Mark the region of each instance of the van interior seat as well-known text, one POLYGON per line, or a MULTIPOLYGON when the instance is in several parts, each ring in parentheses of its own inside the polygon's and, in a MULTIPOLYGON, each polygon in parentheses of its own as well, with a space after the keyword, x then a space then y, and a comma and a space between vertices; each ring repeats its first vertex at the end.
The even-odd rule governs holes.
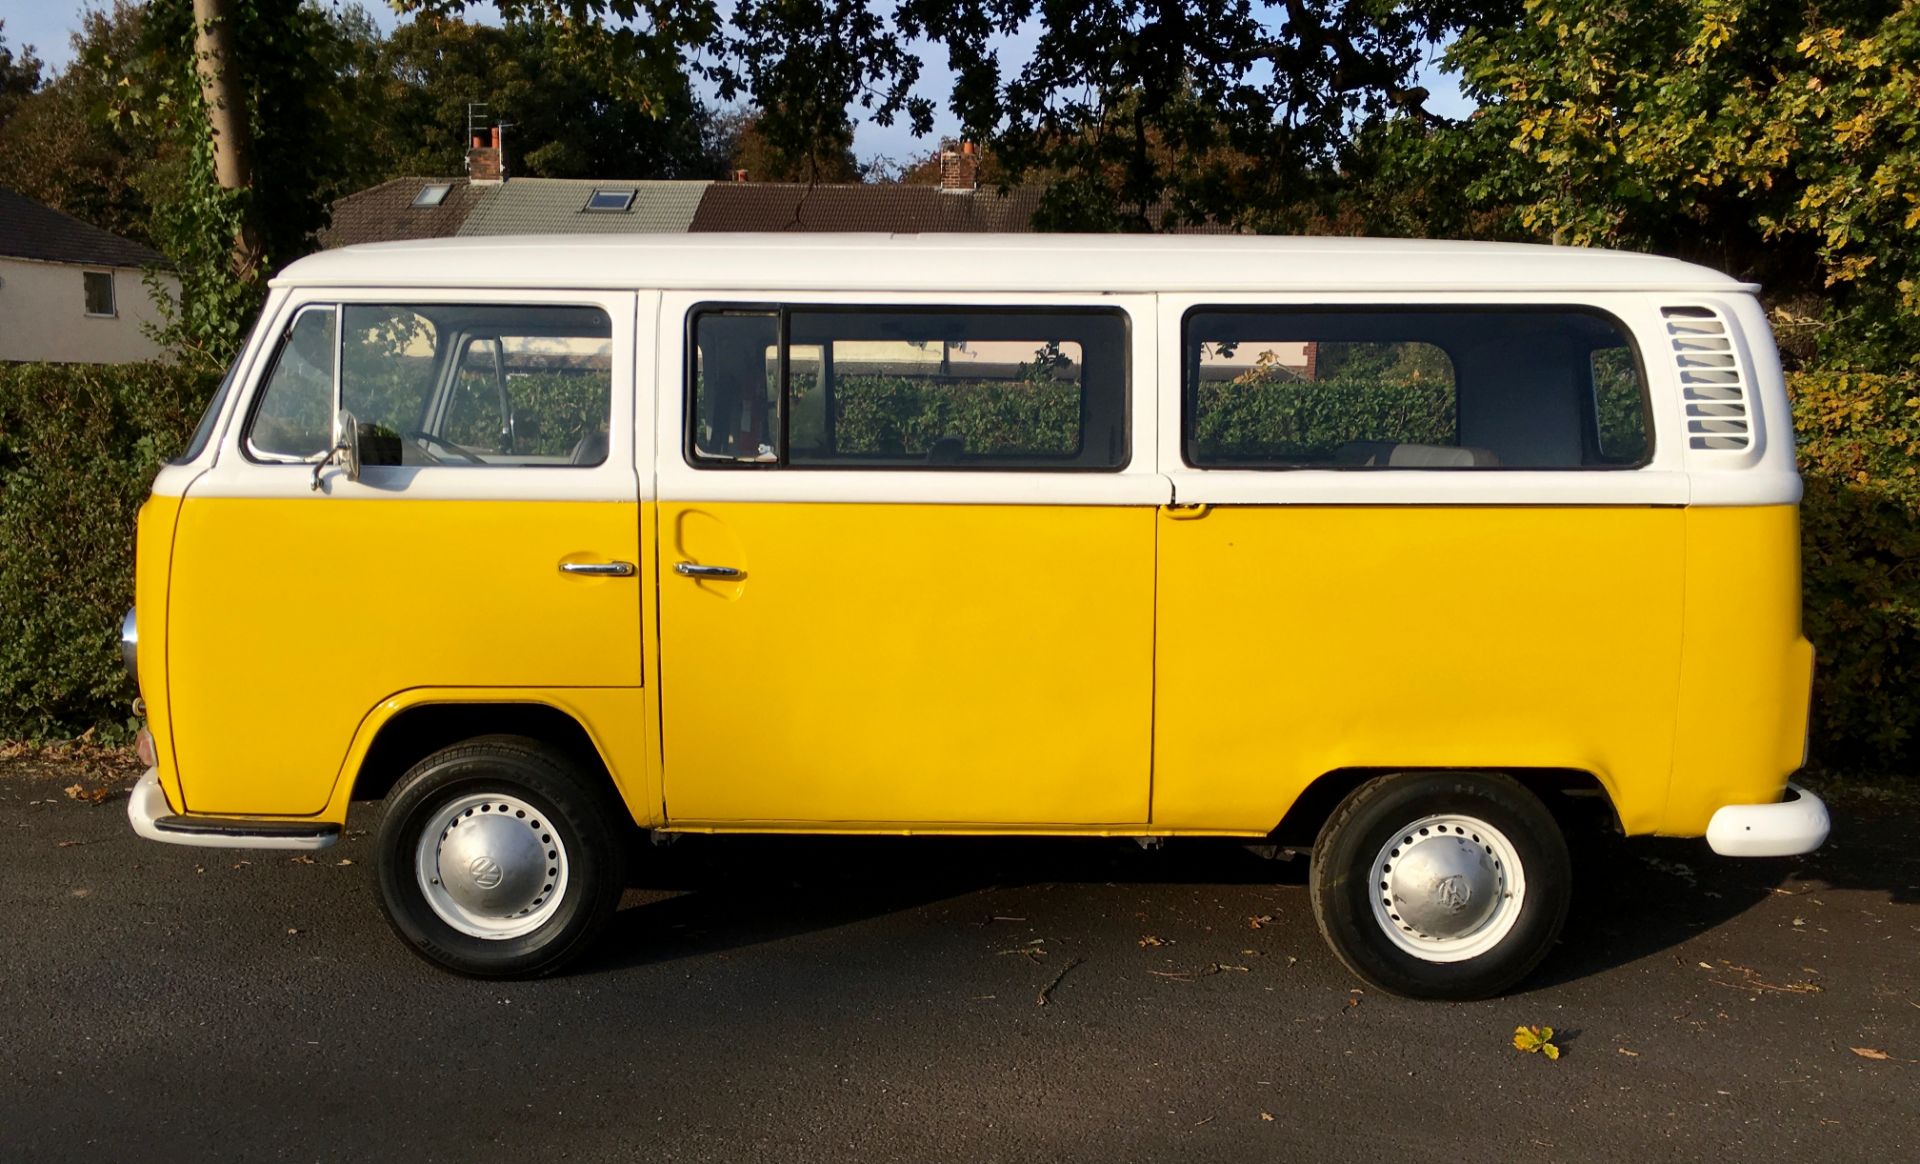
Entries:
POLYGON ((1462 468, 1496 467, 1501 464, 1500 458, 1491 449, 1467 446, 1451 446, 1385 441, 1364 440, 1346 442, 1337 449, 1332 463, 1346 466, 1462 468))

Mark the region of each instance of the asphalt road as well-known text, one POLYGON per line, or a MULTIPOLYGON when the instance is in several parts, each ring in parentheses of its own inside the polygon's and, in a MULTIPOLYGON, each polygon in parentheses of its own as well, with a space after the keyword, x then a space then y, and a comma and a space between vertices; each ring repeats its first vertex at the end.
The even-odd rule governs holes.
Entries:
POLYGON ((481 984, 441 975, 403 950, 377 913, 363 834, 313 858, 172 848, 136 840, 125 827, 123 795, 96 807, 67 799, 58 777, 0 778, 0 1155, 10 1160, 247 1159, 838 1161, 1669 1160, 1719 1158, 1899 1161, 1920 1153, 1920 813, 1868 799, 1840 803, 1830 848, 1802 861, 1724 862, 1693 842, 1608 845, 1591 863, 1567 936, 1532 984, 1512 996, 1477 1004, 1412 1003, 1356 988, 1314 929, 1299 869, 1201 841, 1145 853, 1128 842, 693 838, 649 856, 602 956, 569 976, 539 983, 481 984), (1555 1062, 1510 1046, 1516 1024, 1551 1024, 1565 1053, 1555 1062))

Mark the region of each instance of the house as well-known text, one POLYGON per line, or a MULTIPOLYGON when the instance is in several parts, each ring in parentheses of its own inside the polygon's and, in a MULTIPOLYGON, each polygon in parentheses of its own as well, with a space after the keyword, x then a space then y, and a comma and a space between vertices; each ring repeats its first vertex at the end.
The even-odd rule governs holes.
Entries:
POLYGON ((943 152, 940 185, 770 183, 648 180, 508 178, 496 136, 481 134, 468 154, 468 178, 413 177, 396 179, 335 201, 330 227, 319 236, 322 247, 434 237, 546 234, 744 231, 871 232, 1029 232, 1043 191, 1035 186, 1017 187, 1004 193, 977 185, 978 155, 969 150, 943 152))
MULTIPOLYGON (((160 322, 162 316, 146 285, 146 272, 164 265, 161 255, 150 249, 0 187, 0 362, 120 363, 159 357, 163 349, 148 335, 149 326, 160 322)), ((170 274, 158 276, 170 295, 178 296, 178 282, 170 274)))

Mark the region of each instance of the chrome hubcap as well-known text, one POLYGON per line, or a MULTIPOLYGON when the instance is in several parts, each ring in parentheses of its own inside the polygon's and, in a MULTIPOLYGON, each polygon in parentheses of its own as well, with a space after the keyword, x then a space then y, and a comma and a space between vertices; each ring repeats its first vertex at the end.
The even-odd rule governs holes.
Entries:
POLYGON ((507 940, 536 930, 555 912, 567 889, 568 861, 564 843, 550 822, 530 804, 514 795, 474 794, 450 802, 438 812, 417 843, 416 868, 421 891, 436 914, 455 929, 472 937, 507 940))
POLYGON ((1373 863, 1370 880, 1374 919, 1401 949, 1433 963, 1462 961, 1483 954, 1505 937, 1517 920, 1525 893, 1524 871, 1512 843, 1503 833, 1479 818, 1455 814, 1425 817, 1408 825, 1386 843, 1373 863))

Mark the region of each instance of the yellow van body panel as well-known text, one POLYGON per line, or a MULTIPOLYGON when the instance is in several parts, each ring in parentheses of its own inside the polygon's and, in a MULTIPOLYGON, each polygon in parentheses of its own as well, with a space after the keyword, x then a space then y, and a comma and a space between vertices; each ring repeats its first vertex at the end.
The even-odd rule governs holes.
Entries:
POLYGON ((667 811, 675 826, 869 827, 891 832, 916 821, 920 832, 974 826, 1146 826, 1152 730, 1155 510, 1150 507, 936 504, 703 503, 660 502, 663 786, 667 811), (696 580, 673 573, 677 561, 739 568, 739 580, 696 580))
MULTIPOLYGON (((658 785, 656 737, 650 726, 656 722, 655 687, 642 688, 421 688, 400 692, 383 701, 362 719, 346 754, 343 769, 348 776, 359 771, 379 733, 405 711, 437 705, 489 705, 536 704, 557 710, 581 724, 607 769, 620 796, 636 823, 649 828, 664 823, 658 785)), ((344 823, 353 791, 352 779, 339 780, 320 819, 344 823)))
POLYGON ((152 736, 161 787, 173 811, 180 811, 184 804, 179 769, 174 759, 171 706, 167 671, 169 586, 175 525, 181 506, 178 496, 151 494, 137 514, 135 601, 139 647, 137 658, 138 686, 146 706, 147 726, 152 736))
POLYGON ((1661 832, 1684 836, 1702 835, 1714 811, 1725 804, 1768 804, 1781 798, 1786 778, 1803 764, 1814 659, 1813 646, 1802 636, 1799 516, 1794 505, 1751 507, 1701 507, 1688 510, 1687 613, 1672 790, 1661 832))
POLYGON ((644 560, 638 505, 628 502, 192 497, 181 506, 175 541, 166 662, 175 756, 184 781, 186 811, 218 815, 315 815, 329 808, 362 719, 396 692, 424 687, 527 688, 637 688, 641 686, 641 577, 587 577, 560 572, 561 561, 644 560))
POLYGON ((1303 789, 1329 771, 1351 768, 1567 768, 1592 773, 1605 786, 1628 833, 1655 832, 1664 819, 1680 673, 1687 517, 1679 508, 1361 506, 1235 507, 1182 519, 1177 510, 1161 523, 1153 819, 1162 828, 1273 828, 1303 789))

